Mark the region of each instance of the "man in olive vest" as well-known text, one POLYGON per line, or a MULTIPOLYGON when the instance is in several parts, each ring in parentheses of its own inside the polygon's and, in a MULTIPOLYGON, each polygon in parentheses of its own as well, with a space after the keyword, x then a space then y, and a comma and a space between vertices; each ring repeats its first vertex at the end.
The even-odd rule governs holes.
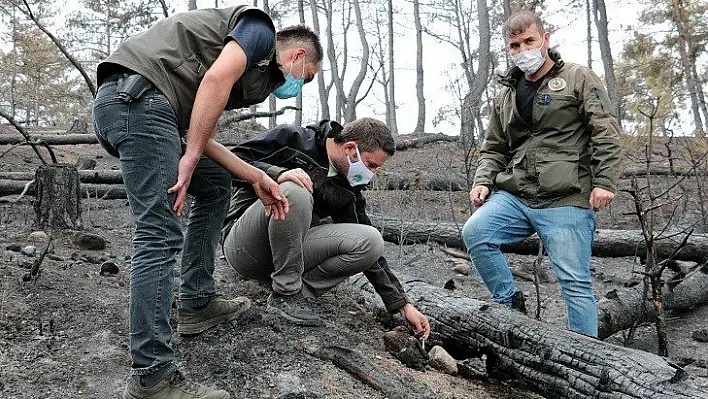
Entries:
POLYGON ((511 273, 499 247, 504 244, 520 241, 537 231, 549 257, 566 303, 568 325, 572 331, 597 337, 597 313, 590 271, 590 259, 595 223, 595 211, 608 205, 615 197, 621 154, 618 125, 614 109, 600 79, 588 68, 563 61, 558 53, 549 47, 550 34, 544 30, 542 22, 535 13, 522 11, 510 16, 503 29, 509 52, 516 65, 499 82, 504 86, 494 102, 470 198, 478 208, 465 224, 462 235, 470 256, 483 281, 492 293, 494 301, 525 312, 524 296, 516 287, 511 273))
POLYGON ((241 108, 262 102, 272 93, 281 98, 295 97, 320 69, 323 54, 318 36, 304 25, 292 26, 276 32, 272 20, 261 10, 247 5, 222 9, 207 9, 178 14, 160 21, 146 31, 127 40, 97 68, 98 89, 93 108, 95 132, 102 146, 111 154, 120 158, 121 170, 135 225, 130 290, 130 348, 132 359, 132 376, 123 394, 123 398, 228 398, 230 394, 187 381, 174 364, 170 323, 175 257, 184 244, 179 216, 187 193, 194 197, 186 233, 181 264, 177 333, 197 334, 222 322, 233 320, 251 305, 247 298, 228 300, 216 298, 213 278, 215 253, 221 226, 229 204, 232 174, 250 183, 265 206, 265 211, 282 220, 289 209, 287 201, 276 183, 262 171, 247 164, 213 140, 217 120, 225 109, 241 108))

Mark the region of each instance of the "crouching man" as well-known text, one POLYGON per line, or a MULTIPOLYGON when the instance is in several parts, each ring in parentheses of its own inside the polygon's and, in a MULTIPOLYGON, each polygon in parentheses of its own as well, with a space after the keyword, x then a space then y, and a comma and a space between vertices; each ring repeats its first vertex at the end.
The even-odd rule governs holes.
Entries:
POLYGON ((268 214, 249 183, 235 180, 229 209, 222 232, 222 246, 227 262, 244 278, 270 282, 273 290, 267 301, 267 311, 298 325, 323 326, 323 320, 310 309, 305 299, 320 296, 352 275, 363 272, 382 299, 389 313, 399 312, 418 335, 427 338, 430 330, 427 318, 409 303, 402 287, 382 255, 384 243, 380 233, 371 225, 365 210, 366 202, 360 190, 372 180, 376 170, 394 153, 395 147, 391 132, 385 124, 375 119, 363 118, 343 126, 328 119, 306 127, 289 125, 277 127, 231 150, 243 160, 264 171, 278 182, 289 203, 289 212, 286 219, 277 221, 268 214), (326 217, 331 217, 332 223, 320 223, 326 217))

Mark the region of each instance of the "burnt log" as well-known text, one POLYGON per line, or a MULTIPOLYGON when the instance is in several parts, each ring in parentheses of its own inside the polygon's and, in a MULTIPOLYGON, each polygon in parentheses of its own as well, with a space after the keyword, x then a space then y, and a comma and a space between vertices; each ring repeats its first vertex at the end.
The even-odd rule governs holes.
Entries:
MULTIPOLYGON (((33 134, 29 137, 32 141, 39 140, 49 145, 66 145, 89 144, 99 144, 98 140, 94 134, 71 134, 41 135, 33 134)), ((397 141, 395 145, 396 150, 405 150, 410 148, 419 147, 426 144, 443 141, 446 142, 452 142, 456 141, 456 137, 440 133, 438 134, 427 134, 397 141)), ((0 145, 13 145, 22 143, 28 140, 16 134, 0 134, 0 145)), ((237 140, 218 141, 225 146, 235 146, 241 143, 237 140)), ((263 114, 271 115, 271 112, 263 112, 263 114)), ((250 119, 250 114, 245 119, 250 119)))
MULTIPOLYGON (((645 293, 644 284, 635 287, 609 291, 598 303, 598 338, 604 339, 618 332, 653 320, 656 314, 652 301, 651 290, 645 293)), ((668 280, 662 290, 662 298, 665 310, 682 310, 708 303, 708 262, 687 273, 678 273, 668 280)))
MULTIPOLYGON (((449 222, 425 221, 402 221, 398 219, 371 215, 372 225, 381 231, 385 240, 394 243, 400 243, 402 238, 404 244, 426 243, 432 241, 454 248, 465 249, 460 233, 462 225, 449 222)), ((646 246, 641 230, 620 230, 600 229, 595 232, 592 252, 593 256, 604 257, 619 257, 642 256, 646 253, 646 246)), ((704 234, 692 234, 686 244, 673 259, 700 262, 708 258, 708 236, 704 234)), ((500 246, 503 252, 530 255, 538 255, 539 237, 535 234, 522 242, 500 246)), ((656 240, 654 244, 659 258, 667 258, 681 242, 684 235, 680 234, 670 238, 656 240)))
MULTIPOLYGON (((390 172, 380 171, 377 175, 374 181, 374 187, 379 189, 388 190, 422 190, 445 191, 467 191, 471 189, 471 180, 469 186, 466 179, 459 176, 417 171, 399 172, 390 172)), ((695 176, 697 171, 690 169, 678 169, 673 172, 668 168, 654 168, 650 170, 651 177, 674 177, 679 178, 683 176, 695 176)), ((621 172, 620 178, 627 179, 634 177, 640 178, 644 178, 648 175, 646 169, 628 169, 621 172)))
POLYGON ((36 224, 39 228, 70 229, 82 229, 80 198, 80 185, 78 173, 74 165, 66 164, 51 164, 38 167, 35 175, 34 192, 35 197, 34 208, 36 215, 36 224))
MULTIPOLYGON (((540 322, 503 306, 460 296, 417 280, 402 281, 412 303, 429 317, 432 327, 431 339, 439 340, 452 356, 459 359, 485 356, 489 372, 519 379, 534 387, 547 397, 580 398, 708 398, 708 392, 699 388, 705 382, 689 375, 682 369, 653 354, 614 345, 540 322)), ((349 279, 348 286, 362 294, 367 303, 377 312, 385 311, 382 304, 365 277, 349 279)))
MULTIPOLYGON (((77 186, 79 190, 78 195, 82 198, 96 198, 109 200, 118 199, 127 199, 126 193, 123 185, 114 185, 86 184, 82 183, 77 186)), ((36 191, 36 183, 24 181, 10 180, 0 180, 0 196, 14 195, 21 194, 29 182, 30 184, 25 195, 35 195, 36 191)))
MULTIPOLYGON (((106 184, 121 184, 123 183, 121 170, 78 170, 79 178, 81 183, 106 184)), ((30 172, 0 172, 0 179, 23 181, 28 181, 34 178, 33 174, 30 172)))
POLYGON ((395 147, 397 151, 406 150, 412 148, 417 148, 426 144, 434 143, 439 142, 456 142, 459 138, 456 136, 452 136, 441 133, 435 134, 414 134, 407 138, 397 140, 395 147))

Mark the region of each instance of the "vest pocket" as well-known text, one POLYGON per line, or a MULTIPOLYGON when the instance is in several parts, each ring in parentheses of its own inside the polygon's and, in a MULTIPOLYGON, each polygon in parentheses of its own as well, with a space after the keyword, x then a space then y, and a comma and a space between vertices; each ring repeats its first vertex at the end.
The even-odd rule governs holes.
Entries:
POLYGON ((538 180, 539 186, 538 197, 557 197, 579 193, 581 190, 578 171, 579 165, 579 154, 577 149, 573 147, 563 148, 541 152, 536 162, 536 167, 538 174, 538 180))

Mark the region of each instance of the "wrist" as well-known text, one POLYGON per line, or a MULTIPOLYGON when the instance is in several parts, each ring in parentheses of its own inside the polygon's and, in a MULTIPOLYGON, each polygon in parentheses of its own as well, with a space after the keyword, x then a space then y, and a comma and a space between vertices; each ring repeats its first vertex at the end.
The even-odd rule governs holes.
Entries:
POLYGON ((250 172, 246 178, 247 182, 252 185, 257 185, 263 178, 266 173, 259 169, 254 167, 253 166, 250 172))

